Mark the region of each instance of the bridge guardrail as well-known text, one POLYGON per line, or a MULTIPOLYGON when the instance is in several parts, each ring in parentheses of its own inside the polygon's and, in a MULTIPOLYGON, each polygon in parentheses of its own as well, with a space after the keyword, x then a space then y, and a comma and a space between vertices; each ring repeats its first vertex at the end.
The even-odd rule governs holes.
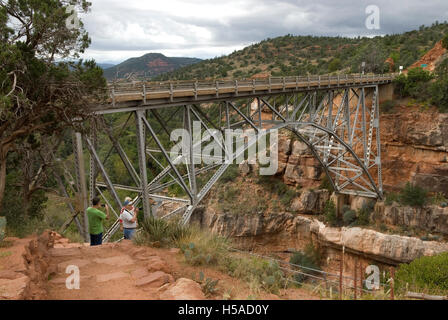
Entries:
POLYGON ((113 83, 108 85, 109 95, 112 98, 117 95, 132 94, 148 94, 156 92, 170 92, 172 95, 175 92, 183 91, 197 92, 203 90, 216 90, 217 93, 221 89, 233 89, 237 93, 239 88, 251 88, 255 91, 258 87, 262 86, 269 90, 274 89, 278 89, 278 85, 290 88, 294 85, 303 87, 307 83, 314 87, 321 84, 328 85, 333 82, 336 84, 359 83, 372 83, 393 80, 397 74, 347 74, 345 75, 323 75, 301 76, 277 77, 272 77, 249 79, 239 79, 235 80, 223 79, 216 80, 180 81, 154 82, 113 83))

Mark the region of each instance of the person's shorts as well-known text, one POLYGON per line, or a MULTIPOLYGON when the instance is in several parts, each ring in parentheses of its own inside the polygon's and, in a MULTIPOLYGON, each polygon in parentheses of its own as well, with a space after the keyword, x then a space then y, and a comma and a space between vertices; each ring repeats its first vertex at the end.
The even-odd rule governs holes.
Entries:
POLYGON ((124 228, 124 239, 131 240, 134 236, 136 229, 130 229, 124 228))
POLYGON ((94 235, 90 234, 90 242, 91 246, 95 246, 102 245, 102 241, 103 233, 100 234, 96 235, 94 235))

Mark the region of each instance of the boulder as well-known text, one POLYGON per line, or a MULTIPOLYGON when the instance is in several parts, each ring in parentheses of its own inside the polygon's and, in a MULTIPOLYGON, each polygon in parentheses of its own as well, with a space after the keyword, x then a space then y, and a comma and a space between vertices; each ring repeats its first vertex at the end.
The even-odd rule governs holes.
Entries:
POLYGON ((184 278, 180 278, 171 286, 159 295, 161 300, 205 300, 206 298, 199 284, 192 280, 184 278))
POLYGON ((145 277, 136 280, 135 285, 138 287, 147 287, 158 288, 164 285, 164 284, 174 282, 174 280, 172 276, 161 271, 157 271, 153 273, 152 273, 145 277))
POLYGON ((295 212, 302 214, 313 214, 317 215, 322 214, 326 203, 330 199, 330 194, 328 190, 305 190, 300 196, 300 197, 296 199, 292 202, 291 209, 294 213, 295 212))
POLYGON ((147 270, 151 272, 160 271, 168 272, 168 266, 165 261, 164 261, 158 256, 151 256, 153 257, 149 257, 147 261, 147 270))

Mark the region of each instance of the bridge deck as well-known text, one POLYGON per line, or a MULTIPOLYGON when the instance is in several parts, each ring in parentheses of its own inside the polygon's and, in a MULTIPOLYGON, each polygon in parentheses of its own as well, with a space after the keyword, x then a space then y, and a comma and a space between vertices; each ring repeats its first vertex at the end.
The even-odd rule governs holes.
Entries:
POLYGON ((351 74, 353 75, 321 76, 297 77, 274 77, 261 79, 239 80, 199 81, 186 81, 151 83, 140 82, 127 84, 114 84, 109 86, 109 96, 108 105, 104 105, 98 108, 99 113, 106 113, 121 107, 161 105, 214 101, 221 99, 287 92, 308 91, 319 89, 333 89, 358 86, 389 84, 395 78, 395 74, 371 75, 351 74))

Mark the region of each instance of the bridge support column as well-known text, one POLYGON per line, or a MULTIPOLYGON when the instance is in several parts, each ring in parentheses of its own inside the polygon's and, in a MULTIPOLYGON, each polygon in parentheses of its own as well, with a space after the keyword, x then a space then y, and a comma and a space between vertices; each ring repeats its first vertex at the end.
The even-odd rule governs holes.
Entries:
POLYGON ((144 111, 136 111, 135 114, 136 120, 137 140, 138 152, 140 175, 140 181, 141 179, 140 188, 142 191, 142 197, 143 209, 145 218, 146 218, 152 215, 150 206, 148 193, 146 189, 148 184, 147 170, 146 161, 146 139, 145 130, 142 118, 146 115, 144 111))
POLYGON ((348 195, 342 194, 333 193, 330 199, 334 202, 336 209, 336 213, 338 217, 342 219, 343 217, 343 206, 347 203, 348 195))
POLYGON ((88 219, 86 211, 88 206, 87 183, 85 173, 85 167, 83 150, 82 135, 78 132, 74 132, 74 144, 75 158, 76 174, 77 178, 76 182, 78 187, 79 199, 79 205, 78 210, 82 210, 83 216, 83 235, 86 242, 90 242, 88 219))

